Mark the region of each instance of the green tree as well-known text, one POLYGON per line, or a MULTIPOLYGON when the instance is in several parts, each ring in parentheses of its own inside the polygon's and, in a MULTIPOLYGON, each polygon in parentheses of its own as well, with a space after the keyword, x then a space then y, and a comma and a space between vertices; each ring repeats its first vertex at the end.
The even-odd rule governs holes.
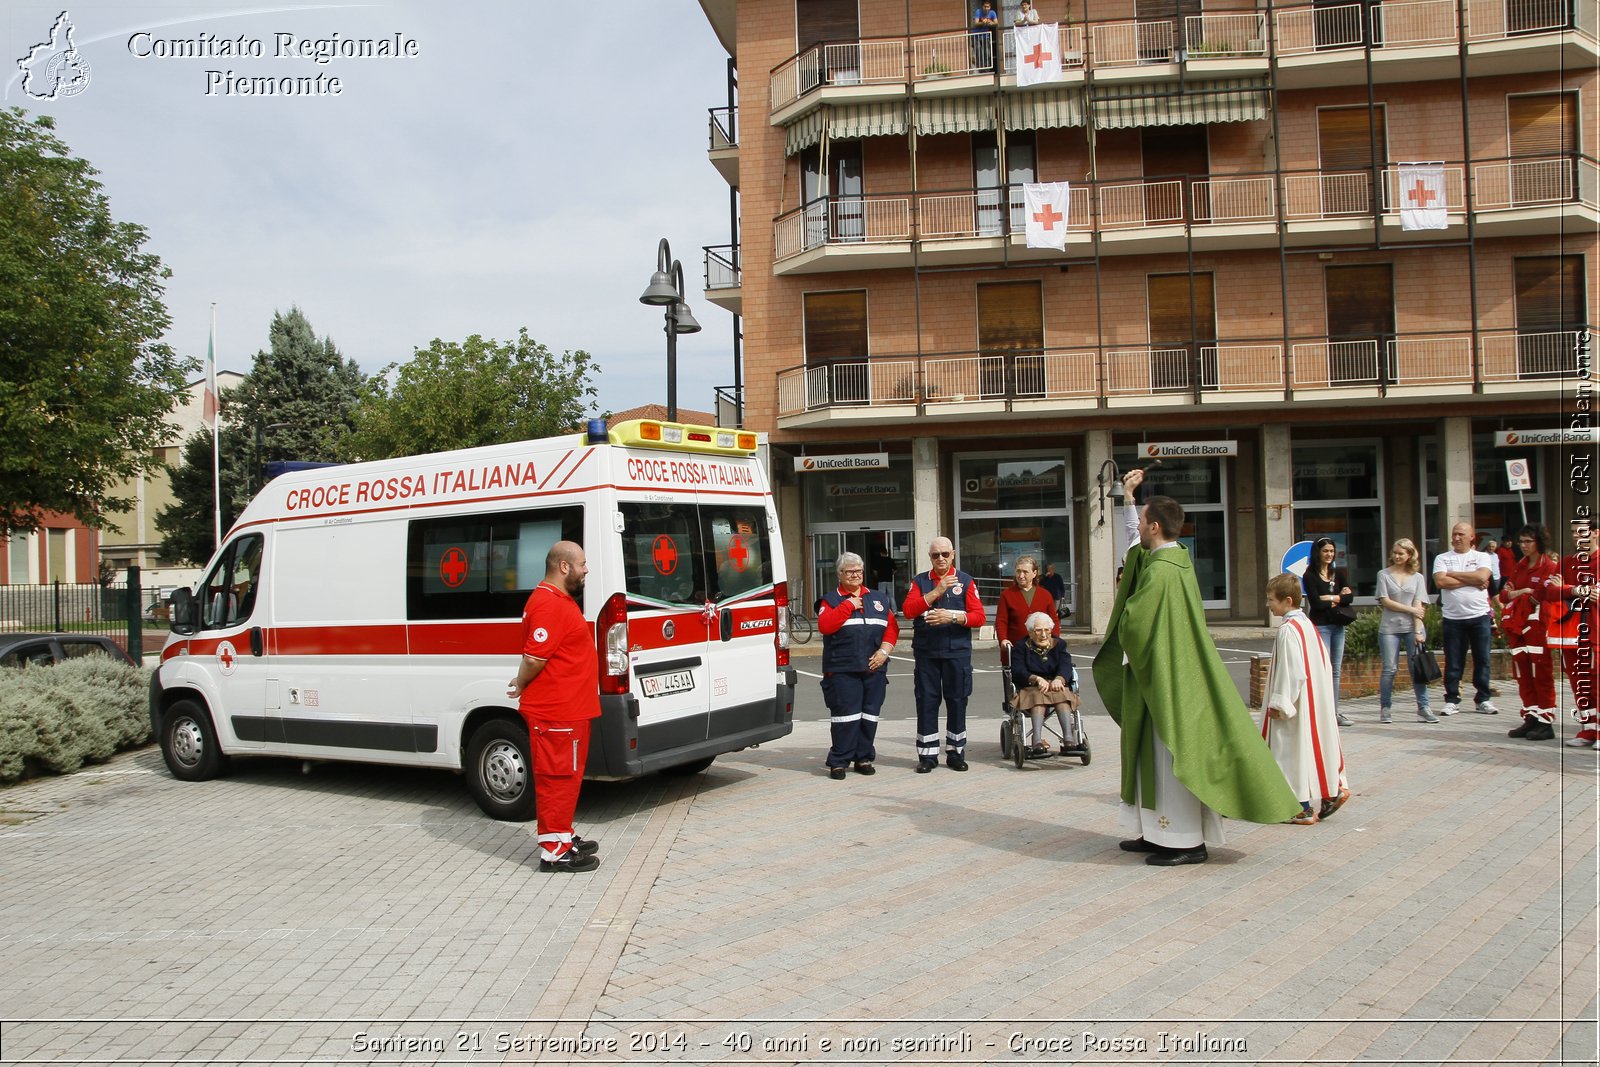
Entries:
POLYGON ((91 164, 72 156, 47 115, 31 119, 19 108, 0 110, 0 443, 0 530, 37 528, 46 512, 66 512, 94 528, 114 523, 111 513, 128 510, 132 500, 114 495, 119 484, 157 466, 153 450, 171 436, 165 420, 175 410, 198 361, 178 358, 160 339, 171 321, 163 304, 165 269, 156 255, 142 251, 147 235, 142 226, 116 221, 91 164))
MULTIPOLYGON (((224 535, 262 483, 261 465, 270 460, 338 461, 341 444, 351 435, 353 409, 366 388, 366 379, 355 362, 344 358, 329 337, 319 339, 302 311, 297 307, 275 314, 269 328, 269 348, 256 352, 251 369, 237 387, 222 393, 220 447, 224 535)), ((162 536, 161 551, 167 557, 202 564, 215 550, 211 436, 203 431, 185 442, 182 465, 172 472, 174 503, 158 512, 155 523, 162 536)))
POLYGON ((591 380, 600 370, 587 351, 569 351, 557 356, 521 329, 515 342, 498 342, 475 334, 460 343, 435 339, 404 364, 392 364, 369 381, 368 390, 355 412, 356 430, 344 445, 344 454, 351 459, 376 459, 545 437, 567 432, 582 424, 593 410, 597 392, 591 380))

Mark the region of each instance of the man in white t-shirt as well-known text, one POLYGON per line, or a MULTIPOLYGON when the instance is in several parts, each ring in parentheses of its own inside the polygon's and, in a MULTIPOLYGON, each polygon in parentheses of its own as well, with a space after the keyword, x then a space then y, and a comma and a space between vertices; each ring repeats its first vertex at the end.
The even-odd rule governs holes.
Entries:
POLYGON ((1452 551, 1439 553, 1434 560, 1433 579, 1440 593, 1445 661, 1443 675, 1445 703, 1441 715, 1454 715, 1459 711, 1460 685, 1469 648, 1473 659, 1476 709, 1481 714, 1498 714, 1490 699, 1490 656, 1492 621, 1488 593, 1489 584, 1498 569, 1495 557, 1472 547, 1477 541, 1471 523, 1459 522, 1452 527, 1450 538, 1452 551))

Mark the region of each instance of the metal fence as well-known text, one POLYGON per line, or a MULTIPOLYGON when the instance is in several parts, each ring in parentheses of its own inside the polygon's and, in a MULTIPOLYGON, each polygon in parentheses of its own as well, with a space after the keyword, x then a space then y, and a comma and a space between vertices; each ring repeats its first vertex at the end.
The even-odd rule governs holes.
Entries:
POLYGON ((53 583, 0 585, 0 633, 51 632, 86 633, 110 637, 129 649, 141 649, 148 615, 158 615, 160 606, 149 599, 159 594, 156 590, 142 591, 137 567, 130 567, 124 581, 107 583, 53 583))

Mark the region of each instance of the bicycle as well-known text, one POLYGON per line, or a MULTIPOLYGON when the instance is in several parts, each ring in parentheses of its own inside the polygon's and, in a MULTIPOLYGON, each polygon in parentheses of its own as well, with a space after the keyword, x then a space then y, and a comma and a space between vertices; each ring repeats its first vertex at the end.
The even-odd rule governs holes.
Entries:
POLYGON ((810 617, 798 610, 791 608, 788 615, 789 625, 789 639, 792 644, 804 644, 810 641, 815 632, 815 623, 810 617))

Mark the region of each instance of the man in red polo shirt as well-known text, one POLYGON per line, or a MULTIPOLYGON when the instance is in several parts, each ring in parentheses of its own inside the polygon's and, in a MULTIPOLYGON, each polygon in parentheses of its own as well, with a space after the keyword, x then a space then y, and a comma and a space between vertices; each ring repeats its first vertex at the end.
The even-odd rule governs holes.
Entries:
POLYGON ((584 549, 574 542, 559 541, 547 553, 545 578, 530 596, 523 615, 524 639, 520 670, 507 689, 510 696, 520 696, 519 707, 528 724, 533 761, 537 835, 540 848, 540 870, 575 873, 598 868, 598 844, 575 835, 572 824, 587 758, 591 720, 600 714, 595 640, 575 598, 580 595, 588 569, 584 549))

